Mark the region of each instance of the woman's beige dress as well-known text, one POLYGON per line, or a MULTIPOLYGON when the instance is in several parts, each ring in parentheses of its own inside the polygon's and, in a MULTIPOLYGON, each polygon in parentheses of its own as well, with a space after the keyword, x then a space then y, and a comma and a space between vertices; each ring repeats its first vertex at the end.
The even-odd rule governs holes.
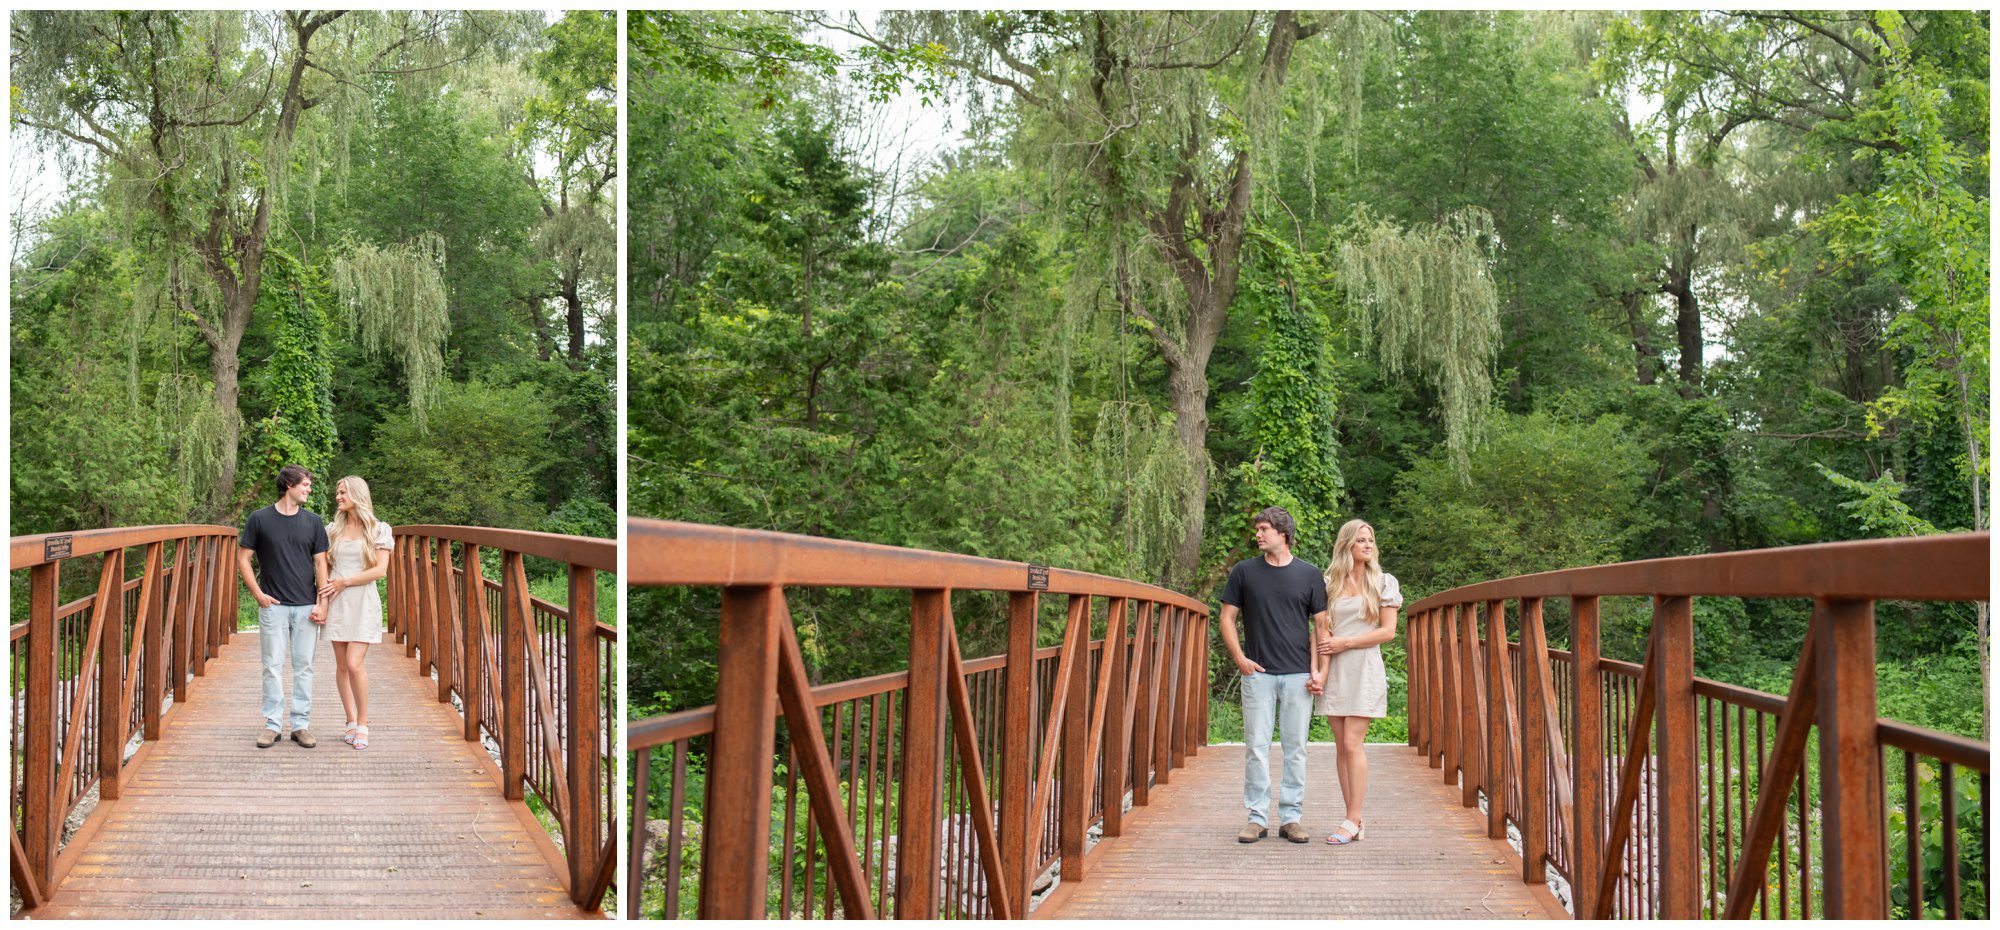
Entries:
MULTIPOLYGON (((377 584, 369 583, 344 589, 335 595, 329 607, 327 620, 322 631, 322 640, 330 642, 357 642, 375 644, 380 642, 384 629, 383 610, 377 584)), ((332 541, 330 546, 332 559, 330 578, 340 578, 359 574, 369 569, 366 560, 370 546, 379 550, 393 548, 392 530, 388 524, 377 521, 373 542, 357 539, 332 541)), ((386 553, 376 552, 377 560, 389 558, 386 553)))
MULTIPOLYGON (((1326 716, 1355 716, 1377 719, 1387 717, 1387 688, 1385 666, 1378 645, 1357 649, 1349 649, 1332 656, 1327 679, 1313 709, 1316 714, 1326 716)), ((1330 606, 1333 636, 1338 638, 1365 635, 1378 629, 1379 614, 1369 617, 1364 597, 1334 597, 1330 606)), ((1400 586, 1394 576, 1384 573, 1382 580, 1382 607, 1402 607, 1400 586)))

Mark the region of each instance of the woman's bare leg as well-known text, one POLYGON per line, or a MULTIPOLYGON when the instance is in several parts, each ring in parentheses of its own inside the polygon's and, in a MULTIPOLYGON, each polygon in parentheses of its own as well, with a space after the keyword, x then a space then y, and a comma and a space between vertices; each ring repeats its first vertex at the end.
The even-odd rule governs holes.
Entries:
POLYGON ((367 700, 368 696, 368 678, 364 662, 370 644, 363 642, 346 643, 348 647, 342 664, 354 696, 354 708, 352 717, 358 726, 366 726, 368 722, 367 700))
POLYGON ((1344 749, 1344 716, 1327 715, 1330 731, 1336 742, 1336 764, 1337 780, 1344 800, 1348 790, 1349 778, 1347 759, 1344 749))
POLYGON ((361 645, 336 641, 332 645, 336 661, 336 685, 345 716, 344 721, 350 725, 356 722, 356 709, 353 697, 352 684, 349 677, 347 656, 349 648, 361 645))
POLYGON ((1367 788, 1368 764, 1364 749, 1365 739, 1371 718, 1350 715, 1343 720, 1343 730, 1338 738, 1342 777, 1342 790, 1346 819, 1362 824, 1363 804, 1367 788))

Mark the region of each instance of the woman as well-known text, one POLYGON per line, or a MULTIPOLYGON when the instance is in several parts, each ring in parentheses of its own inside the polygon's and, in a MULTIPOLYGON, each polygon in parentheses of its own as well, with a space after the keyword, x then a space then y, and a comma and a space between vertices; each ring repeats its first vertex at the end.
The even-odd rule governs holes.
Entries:
POLYGON ((1366 790, 1367 762, 1363 749, 1370 722, 1387 715, 1387 683, 1380 645, 1396 636, 1396 612, 1403 602, 1398 581, 1380 568, 1373 527, 1358 518, 1341 526, 1330 558, 1327 585, 1329 623, 1319 625, 1311 682, 1316 693, 1315 712, 1327 716, 1337 744, 1337 774, 1346 815, 1327 842, 1334 845, 1349 845, 1364 838, 1362 807, 1366 790))
POLYGON ((383 609, 375 582, 386 576, 393 539, 390 526, 375 519, 368 485, 358 477, 350 476, 339 480, 336 492, 337 515, 327 529, 332 560, 328 581, 318 594, 327 619, 321 637, 332 643, 337 666, 336 683, 347 719, 343 740, 359 750, 368 748, 367 681, 364 660, 369 645, 380 642, 383 631, 383 609))

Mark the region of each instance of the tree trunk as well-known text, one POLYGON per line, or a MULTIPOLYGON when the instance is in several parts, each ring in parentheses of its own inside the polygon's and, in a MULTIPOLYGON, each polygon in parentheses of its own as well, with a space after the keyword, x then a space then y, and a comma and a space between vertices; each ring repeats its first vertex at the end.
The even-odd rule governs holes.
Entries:
MULTIPOLYGON (((1102 147, 1088 169, 1105 192, 1105 206, 1113 228, 1120 232, 1142 225, 1149 241, 1179 283, 1186 300, 1182 343, 1169 335, 1154 312, 1137 299, 1127 280, 1129 269, 1120 246, 1115 274, 1123 311, 1142 320, 1168 370, 1169 406, 1176 418, 1176 438, 1193 474, 1184 513, 1184 529, 1162 579, 1169 585, 1187 588, 1199 569, 1208 487, 1206 367, 1236 293, 1253 186, 1250 144, 1265 121, 1275 118, 1276 104, 1297 43, 1319 32, 1320 25, 1301 25, 1292 11, 1275 13, 1255 78, 1244 91, 1242 112, 1252 131, 1235 140, 1233 164, 1218 176, 1203 167, 1213 156, 1215 137, 1205 114, 1189 117, 1177 162, 1169 171, 1164 199, 1156 201, 1129 186, 1124 137, 1118 129, 1093 144, 1102 147)), ((1078 38, 1091 46, 1091 94, 1097 110, 1093 136, 1104 126, 1124 127, 1133 116, 1130 102, 1117 96, 1132 91, 1132 55, 1118 48, 1105 13, 1092 13, 1092 31, 1078 38)), ((1049 106, 1057 97, 1044 97, 1004 80, 1030 106, 1049 106)), ((1208 69, 1221 66, 1218 62, 1183 65, 1208 69)), ((1006 54, 1004 37, 994 47, 1006 54)))
POLYGON ((569 364, 572 370, 581 370, 584 366, 583 356, 585 341, 585 323, 583 303, 580 298, 578 281, 581 275, 580 258, 572 274, 566 275, 562 289, 562 295, 565 302, 569 344, 568 345, 569 364))
MULTIPOLYGON (((1187 590, 1198 572, 1207 498, 1209 461, 1206 450, 1208 382, 1205 369, 1225 324, 1238 287, 1253 186, 1253 160, 1247 147, 1238 150, 1225 188, 1202 190, 1195 180, 1206 141, 1204 133, 1191 129, 1182 154, 1182 171, 1172 180, 1165 202, 1145 219, 1160 255, 1182 285, 1187 299, 1185 346, 1177 352, 1155 327, 1153 332, 1169 368, 1169 402, 1176 416, 1176 436, 1193 474, 1182 539, 1175 549, 1168 584, 1187 590), (1192 246, 1197 240, 1204 248, 1199 252, 1192 246)), ((1262 99, 1275 98, 1287 77, 1289 61, 1298 41, 1315 33, 1318 27, 1300 27, 1291 11, 1279 11, 1273 20, 1256 82, 1248 89, 1252 111, 1262 99)))
MULTIPOLYGON (((1974 531, 1986 529, 1981 471, 1983 457, 1971 406, 1969 378, 1962 362, 1956 366, 1954 374, 1960 393, 1960 415, 1962 432, 1967 445, 1974 516, 1974 531)), ((1989 606, 1986 601, 1975 602, 1976 622, 1976 643, 1980 661, 1983 703, 1982 738, 1990 742, 1991 704, 1989 638, 1989 606)))
POLYGON ((1681 394, 1685 397, 1692 397, 1699 393, 1704 369, 1703 360, 1704 341, 1698 300, 1692 288, 1692 254, 1678 256, 1668 272, 1667 280, 1662 289, 1676 299, 1676 332, 1680 356, 1678 368, 1681 394))
MULTIPOLYGON (((217 285, 222 298, 222 315, 213 327, 203 327, 202 334, 211 349, 210 365, 214 396, 221 419, 221 452, 210 507, 218 520, 229 514, 234 502, 240 435, 240 346, 261 287, 261 267, 267 251, 271 207, 269 177, 254 186, 254 206, 247 225, 237 220, 233 208, 233 165, 226 165, 219 182, 217 199, 209 211, 208 226, 192 243, 202 266, 217 285)), ((343 10, 313 14, 286 14, 296 43, 273 137, 263 144, 276 148, 289 148, 302 113, 317 103, 306 99, 301 88, 313 36, 322 28, 345 14, 343 10)), ((175 228, 171 199, 159 189, 156 204, 170 230, 175 228)), ((157 110, 150 116, 156 138, 167 117, 157 110)))
POLYGON ((1176 437, 1183 455, 1191 470, 1192 478, 1185 504, 1185 525, 1181 539, 1175 548, 1165 576, 1169 584, 1185 591, 1199 566, 1209 482, 1206 442, 1208 419, 1206 408, 1209 391, 1204 361, 1202 365, 1169 365, 1169 407, 1174 412, 1176 437))
POLYGON ((1650 328, 1642 315, 1645 299, 1644 292, 1632 291, 1620 297, 1625 311, 1635 356, 1636 376, 1638 385, 1651 385, 1655 383, 1659 372, 1664 367, 1657 348, 1653 346, 1650 328))
POLYGON ((539 361, 550 362, 554 354, 553 337, 543 312, 542 303, 544 296, 538 295, 524 300, 524 304, 533 327, 539 361))
POLYGON ((208 511, 217 519, 225 518, 229 513, 235 490, 241 420, 238 408, 240 393, 239 348, 243 329, 226 325, 219 344, 211 347, 210 366, 214 400, 220 414, 221 434, 218 440, 221 453, 208 511))
POLYGON ((194 244, 202 265, 218 287, 223 311, 213 327, 202 326, 201 332, 211 351, 210 366, 214 397, 221 420, 220 457, 209 510, 218 520, 228 515, 233 507, 241 428, 240 399, 240 345, 250 322, 261 286, 261 269, 269 233, 268 203, 261 195, 248 228, 227 228, 227 210, 215 209, 206 235, 194 244), (224 243, 233 243, 233 249, 226 253, 224 243))
POLYGON ((1877 397, 1888 382, 1882 380, 1883 359, 1893 357, 1881 347, 1882 333, 1874 321, 1874 309, 1854 306, 1835 306, 1834 311, 1834 330, 1842 352, 1843 362, 1839 374, 1842 396, 1857 404, 1864 404, 1877 397))
MULTIPOLYGON (((217 437, 223 453, 216 465, 216 485, 211 491, 207 509, 218 521, 227 517, 236 499, 236 449, 242 437, 242 416, 235 406, 242 396, 242 344, 245 330, 250 329, 250 312, 256 308, 256 293, 264 277, 264 233, 271 229, 263 222, 255 222, 239 239, 238 265, 244 273, 239 280, 223 262, 204 262, 222 293, 222 317, 212 329, 202 325, 202 338, 208 342, 208 379, 214 386, 216 410, 222 419, 222 436, 217 437)), ((214 252, 208 252, 203 258, 214 258, 214 252)), ((257 218, 265 215, 261 207, 257 218)))

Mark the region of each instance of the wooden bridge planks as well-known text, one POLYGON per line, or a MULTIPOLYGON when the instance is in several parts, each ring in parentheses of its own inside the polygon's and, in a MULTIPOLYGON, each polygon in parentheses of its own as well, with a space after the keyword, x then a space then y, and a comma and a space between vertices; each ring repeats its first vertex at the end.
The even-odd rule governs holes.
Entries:
MULTIPOLYGON (((1168 786, 1154 786, 1149 807, 1129 810, 1124 835, 1095 849, 1085 882, 1059 889, 1030 915, 1036 918, 1200 919, 1204 918, 1365 919, 1560 919, 1568 916, 1547 889, 1522 883, 1519 857, 1501 840, 1487 839, 1483 813, 1459 806, 1457 788, 1440 784, 1425 757, 1401 745, 1370 745, 1366 838, 1353 848, 1335 848, 1323 842, 1341 818, 1333 746, 1316 744, 1308 749, 1306 823, 1314 842, 1294 845, 1272 834, 1256 844, 1238 844, 1234 838, 1246 819, 1242 805, 1242 748, 1215 744, 1191 759, 1168 786)), ((1280 751, 1274 742, 1271 755, 1274 793, 1279 782, 1280 751)))
POLYGON ((258 638, 254 633, 236 636, 211 663, 191 702, 170 717, 160 741, 130 770, 123 797, 111 807, 46 905, 29 913, 35 918, 375 918, 546 919, 580 917, 557 871, 562 859, 522 803, 501 798, 494 767, 479 744, 462 741, 462 723, 450 706, 436 703, 432 681, 387 642, 369 650, 372 744, 361 752, 340 743, 342 718, 330 646, 321 645, 315 667, 312 729, 319 746, 309 751, 287 741, 261 751, 252 744, 260 729, 258 638))

